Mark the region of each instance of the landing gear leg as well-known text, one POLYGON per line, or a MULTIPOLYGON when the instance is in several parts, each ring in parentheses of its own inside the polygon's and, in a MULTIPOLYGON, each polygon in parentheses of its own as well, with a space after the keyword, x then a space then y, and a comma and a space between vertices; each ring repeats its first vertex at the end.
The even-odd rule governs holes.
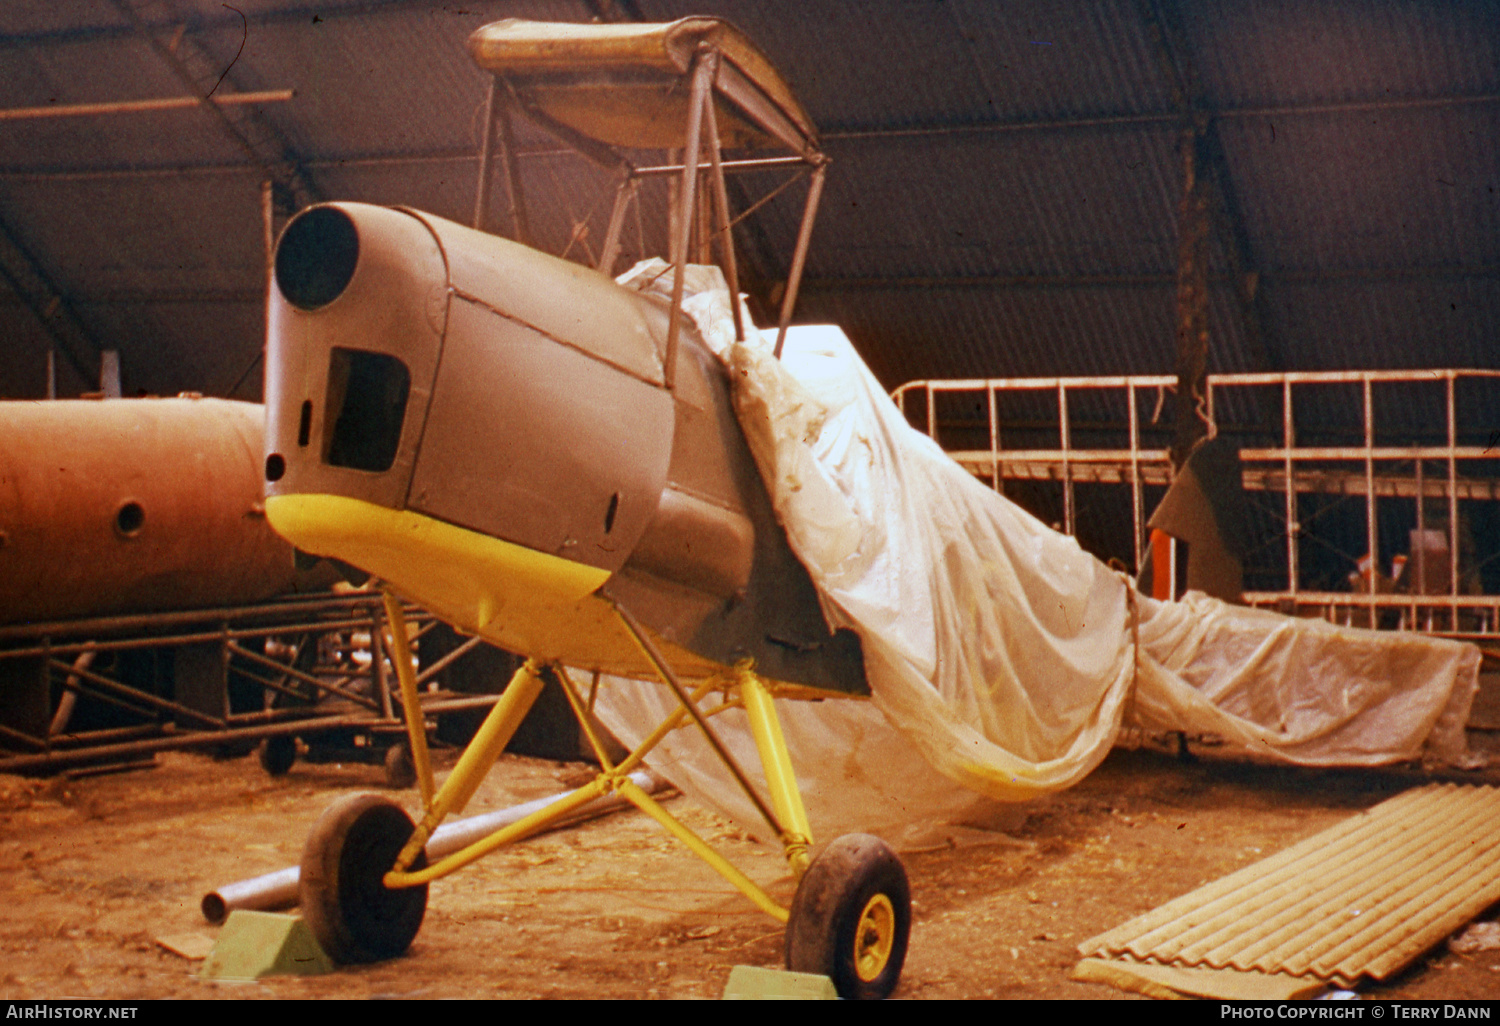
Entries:
MULTIPOLYGON (((425 913, 429 880, 438 874, 427 872, 425 844, 446 815, 463 810, 542 688, 535 664, 529 661, 519 669, 440 789, 434 789, 414 671, 404 642, 405 628, 399 603, 387 595, 387 611, 392 627, 392 648, 401 684, 415 774, 422 788, 424 812, 419 825, 387 797, 371 794, 353 795, 331 806, 321 817, 304 847, 299 886, 303 915, 324 950, 338 963, 373 962, 403 954, 417 933, 425 913)), ((405 745, 391 751, 406 755, 405 745)))
POLYGON ((814 859, 809 860, 810 828, 770 692, 747 667, 740 670, 740 691, 766 775, 789 864, 801 878, 790 911, 786 932, 786 962, 788 969, 830 976, 841 998, 884 998, 895 988, 903 967, 910 926, 910 894, 906 875, 898 856, 881 839, 860 833, 837 838, 814 859))

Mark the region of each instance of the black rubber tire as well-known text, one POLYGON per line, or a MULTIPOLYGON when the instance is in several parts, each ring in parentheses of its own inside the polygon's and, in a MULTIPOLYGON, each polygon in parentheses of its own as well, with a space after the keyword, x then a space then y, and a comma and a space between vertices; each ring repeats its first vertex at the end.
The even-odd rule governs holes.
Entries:
POLYGON ((397 790, 407 789, 416 783, 417 775, 412 755, 407 743, 399 743, 388 748, 384 757, 384 767, 387 786, 397 790))
POLYGON ((814 859, 796 890, 785 935, 787 969, 825 975, 831 977, 840 996, 847 999, 881 999, 892 993, 899 979, 906 953, 911 919, 909 882, 897 854, 878 838, 868 834, 849 834, 832 841, 814 859), (862 915, 879 894, 889 901, 889 954, 869 979, 861 977, 856 957, 864 941, 858 936, 862 915))
MULTIPOLYGON (((357 794, 342 798, 323 813, 306 842, 301 862, 299 890, 303 917, 325 952, 338 964, 367 963, 395 957, 405 952, 419 930, 425 914, 428 886, 389 890, 380 881, 415 828, 405 811, 383 795, 357 794)), ((420 854, 411 869, 426 867, 425 852, 420 854)))
POLYGON ((260 744, 258 751, 258 760, 264 771, 273 778, 285 775, 295 763, 298 753, 296 739, 291 736, 278 736, 264 739, 260 744))

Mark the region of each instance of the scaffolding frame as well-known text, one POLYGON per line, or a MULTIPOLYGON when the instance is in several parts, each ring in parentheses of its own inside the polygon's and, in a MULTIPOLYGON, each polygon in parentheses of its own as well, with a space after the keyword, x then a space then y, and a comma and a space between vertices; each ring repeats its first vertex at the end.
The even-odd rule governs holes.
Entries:
MULTIPOLYGON (((1488 380, 1500 383, 1500 371, 1460 369, 1412 371, 1285 372, 1208 375, 1203 413, 1211 437, 1220 429, 1216 415, 1233 389, 1279 390, 1280 444, 1240 449, 1246 491, 1282 492, 1286 573, 1282 588, 1245 592, 1244 603, 1297 615, 1314 615, 1348 625, 1410 629, 1439 635, 1490 638, 1500 636, 1500 595, 1464 594, 1459 501, 1500 501, 1500 475, 1462 474, 1462 468, 1500 461, 1500 446, 1460 445, 1455 394, 1463 382, 1488 380), (1426 566, 1416 577, 1425 590, 1400 595, 1381 591, 1381 574, 1368 572, 1359 592, 1307 588, 1301 572, 1298 496, 1312 493, 1364 497, 1366 554, 1380 553, 1378 502, 1394 498, 1416 500, 1418 530, 1425 531, 1424 508, 1434 499, 1445 506, 1447 566, 1430 568, 1446 580, 1446 593, 1431 593, 1426 566), (1443 413, 1440 444, 1380 445, 1373 391, 1382 384, 1441 386, 1443 413), (1361 445, 1302 445, 1295 415, 1299 390, 1332 384, 1359 388, 1361 445), (1411 464, 1413 473, 1394 473, 1380 467, 1390 463, 1411 464), (1425 474, 1426 463, 1442 463, 1440 474, 1425 474)), ((954 379, 917 380, 901 385, 891 395, 910 423, 924 431, 966 470, 1003 492, 1005 480, 1053 481, 1062 484, 1063 532, 1076 534, 1075 484, 1128 484, 1131 490, 1133 559, 1140 568, 1147 541, 1144 486, 1169 486, 1174 474, 1166 446, 1146 448, 1142 441, 1142 393, 1149 397, 1156 411, 1147 427, 1166 434, 1171 428, 1155 424, 1166 392, 1178 386, 1173 375, 954 379), (1055 395, 1058 445, 1053 448, 1007 449, 996 397, 1017 391, 1055 395), (1112 425, 1129 439, 1125 448, 1075 448, 1069 400, 1082 392, 1123 392, 1129 425, 1112 425), (989 448, 945 447, 938 412, 939 395, 958 393, 981 394, 989 448)), ((1480 566, 1500 553, 1476 554, 1480 566)))
MULTIPOLYGON (((0 627, 0 680, 9 696, 0 716, 0 772, 42 772, 149 756, 157 751, 210 748, 276 738, 353 731, 365 735, 404 736, 406 718, 401 696, 390 687, 388 624, 378 592, 287 597, 251 606, 122 615, 0 627), (175 664, 173 678, 144 685, 114 669, 94 665, 93 657, 142 650, 199 653, 191 671, 175 664), (50 696, 60 689, 123 710, 137 724, 75 731, 57 722, 50 696), (236 711, 230 701, 231 683, 260 691, 260 708, 236 711), (299 639, 298 646, 283 645, 278 655, 266 650, 266 642, 299 639), (302 645, 314 645, 315 659, 298 660, 302 645)), ((434 688, 443 671, 482 642, 472 637, 423 669, 419 677, 421 718, 494 705, 497 694, 457 696, 434 688)), ((413 642, 437 623, 430 615, 411 606, 406 618, 415 628, 413 642)))

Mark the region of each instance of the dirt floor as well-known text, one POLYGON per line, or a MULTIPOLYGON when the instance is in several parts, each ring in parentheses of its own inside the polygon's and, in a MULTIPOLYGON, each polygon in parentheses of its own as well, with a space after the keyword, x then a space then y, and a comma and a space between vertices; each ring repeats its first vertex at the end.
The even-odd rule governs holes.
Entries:
MULTIPOLYGON (((324 807, 348 791, 382 789, 383 772, 373 765, 303 765, 274 780, 251 758, 224 761, 168 752, 150 769, 75 778, 0 780, 0 998, 718 998, 735 964, 781 968, 781 930, 642 815, 630 812, 533 839, 433 885, 425 924, 406 957, 317 977, 278 977, 244 985, 199 981, 196 963, 163 949, 160 937, 217 935, 199 912, 200 898, 214 887, 295 864, 308 829, 324 807)), ((904 852, 916 907, 910 953, 896 998, 1124 998, 1130 994, 1068 978, 1078 942, 1275 851, 1427 779, 1415 771, 1331 772, 1257 767, 1208 757, 1186 764, 1163 752, 1118 750, 1083 784, 1041 803, 995 812, 1008 831, 955 827, 924 850, 904 852)), ((1441 947, 1391 983, 1362 989, 1365 997, 1488 998, 1500 997, 1500 950, 1457 956, 1441 947)), ((506 755, 466 811, 477 813, 554 793, 578 781, 586 766, 506 755)), ((779 856, 749 842, 737 828, 678 796, 667 806, 773 892, 789 900, 792 884, 779 856)), ((1491 770, 1469 779, 1500 780, 1491 770)))

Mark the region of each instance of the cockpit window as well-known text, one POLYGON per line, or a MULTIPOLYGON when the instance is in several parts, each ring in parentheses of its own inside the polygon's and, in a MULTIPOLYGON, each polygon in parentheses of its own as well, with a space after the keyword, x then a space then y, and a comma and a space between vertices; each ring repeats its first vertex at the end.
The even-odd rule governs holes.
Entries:
POLYGON ((381 473, 392 466, 399 443, 410 384, 410 373, 401 361, 387 354, 334 347, 331 355, 325 423, 333 424, 323 460, 329 465, 381 473))

